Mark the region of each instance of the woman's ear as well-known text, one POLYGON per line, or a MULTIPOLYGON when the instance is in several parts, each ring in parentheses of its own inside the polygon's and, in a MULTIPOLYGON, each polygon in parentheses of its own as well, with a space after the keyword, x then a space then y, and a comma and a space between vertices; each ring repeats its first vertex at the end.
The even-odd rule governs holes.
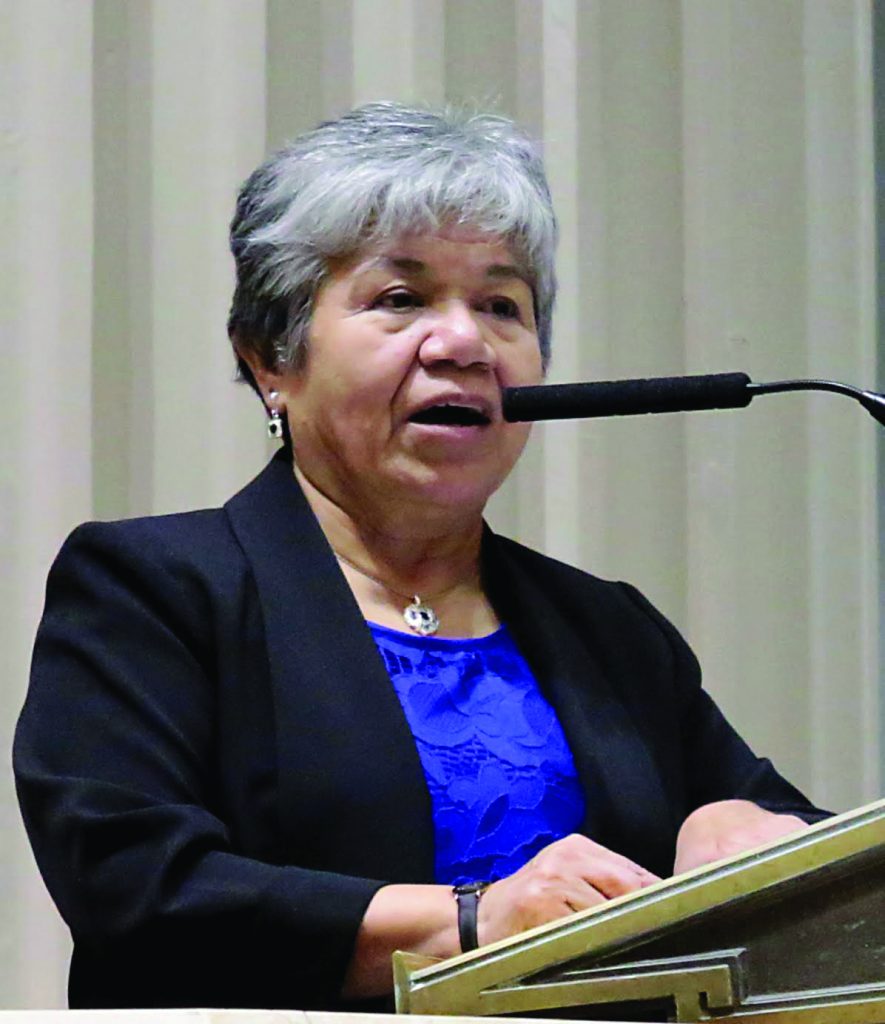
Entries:
POLYGON ((278 404, 278 398, 280 390, 280 374, 267 368, 254 350, 242 348, 234 343, 241 372, 247 381, 260 396, 265 408, 269 411, 278 404))

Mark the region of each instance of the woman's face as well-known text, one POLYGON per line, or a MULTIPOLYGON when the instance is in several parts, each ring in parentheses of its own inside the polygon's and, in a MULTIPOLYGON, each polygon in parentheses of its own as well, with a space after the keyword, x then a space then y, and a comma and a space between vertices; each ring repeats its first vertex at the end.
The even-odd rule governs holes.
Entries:
POLYGON ((430 235, 408 236, 379 244, 334 269, 318 295, 311 323, 308 353, 304 367, 275 380, 288 415, 296 461, 308 480, 347 510, 354 503, 404 501, 458 507, 462 512, 479 510, 511 470, 527 439, 528 425, 504 423, 500 410, 503 387, 539 383, 542 373, 531 289, 506 243, 474 230, 459 226, 430 235))

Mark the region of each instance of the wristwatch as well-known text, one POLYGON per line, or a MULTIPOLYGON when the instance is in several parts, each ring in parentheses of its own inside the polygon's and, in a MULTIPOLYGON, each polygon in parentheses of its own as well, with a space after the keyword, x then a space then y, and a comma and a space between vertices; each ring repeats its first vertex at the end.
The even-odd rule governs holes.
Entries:
POLYGON ((478 904, 483 892, 492 884, 488 881, 475 881, 454 886, 452 891, 457 901, 458 911, 458 928, 461 951, 466 953, 479 947, 477 929, 478 904))

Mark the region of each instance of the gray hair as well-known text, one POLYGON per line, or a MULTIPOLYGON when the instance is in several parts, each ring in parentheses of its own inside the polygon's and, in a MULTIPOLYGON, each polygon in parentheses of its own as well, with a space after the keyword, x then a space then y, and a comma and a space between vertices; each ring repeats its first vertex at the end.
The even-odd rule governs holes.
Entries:
MULTIPOLYGON (((239 353, 252 350, 268 370, 296 369, 303 365, 314 301, 334 259, 350 257, 371 243, 405 233, 434 231, 447 222, 466 224, 506 240, 532 284, 540 348, 545 368, 549 360, 552 313, 556 289, 554 262, 557 229, 548 186, 537 147, 516 125, 505 117, 454 110, 436 111, 387 102, 367 104, 302 135, 263 163, 242 185, 230 231, 230 246, 236 262, 237 280, 227 331, 239 353)), ((254 384, 243 358, 238 359, 242 376, 254 384)))

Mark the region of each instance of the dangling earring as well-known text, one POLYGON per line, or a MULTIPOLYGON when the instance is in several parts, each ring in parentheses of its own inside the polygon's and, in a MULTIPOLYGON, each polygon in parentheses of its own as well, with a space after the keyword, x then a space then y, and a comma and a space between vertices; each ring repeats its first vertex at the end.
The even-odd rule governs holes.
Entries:
MULTIPOLYGON (((267 430, 268 436, 272 439, 279 439, 283 437, 284 430, 283 423, 279 410, 274 406, 268 406, 268 413, 267 430)), ((272 403, 279 397, 278 392, 274 390, 269 392, 268 398, 272 403)))

